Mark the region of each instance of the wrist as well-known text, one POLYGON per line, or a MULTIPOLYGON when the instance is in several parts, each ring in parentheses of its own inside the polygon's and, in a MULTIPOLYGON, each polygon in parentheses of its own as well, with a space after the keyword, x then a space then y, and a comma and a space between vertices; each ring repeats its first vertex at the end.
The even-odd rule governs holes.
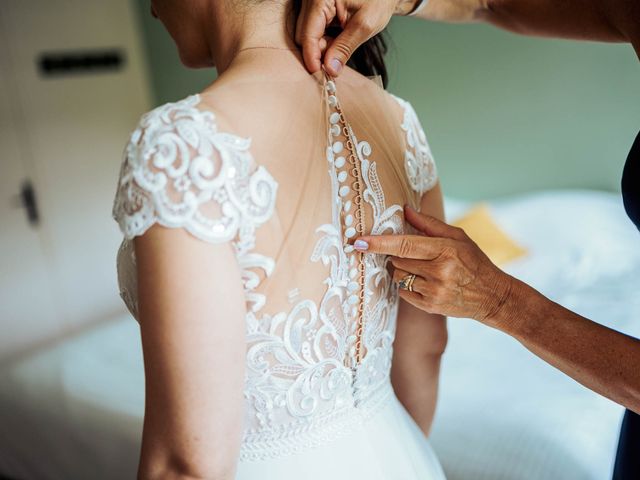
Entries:
POLYGON ((535 329, 539 323, 539 320, 545 316, 546 304, 550 301, 537 291, 525 283, 507 274, 504 274, 507 278, 503 295, 500 299, 499 307, 488 317, 485 323, 515 338, 527 338, 530 331, 535 329))

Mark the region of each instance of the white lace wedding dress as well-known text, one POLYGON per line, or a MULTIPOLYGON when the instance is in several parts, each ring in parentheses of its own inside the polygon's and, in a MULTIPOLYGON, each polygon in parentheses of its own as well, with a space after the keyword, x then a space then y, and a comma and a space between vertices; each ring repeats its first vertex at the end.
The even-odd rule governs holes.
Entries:
POLYGON ((226 95, 196 94, 174 103, 165 104, 144 115, 127 145, 112 212, 124 235, 117 261, 121 296, 132 314, 137 316, 137 293, 133 239, 156 222, 168 228, 183 228, 204 242, 231 242, 243 272, 243 286, 247 306, 246 331, 245 423, 237 474, 238 480, 444 479, 442 470, 429 442, 394 394, 389 378, 399 298, 384 255, 358 253, 350 244, 359 233, 406 233, 402 204, 414 204, 437 183, 436 169, 423 131, 412 107, 362 76, 346 73, 335 82, 320 74, 289 85, 237 85, 226 95), (236 102, 251 102, 251 115, 237 114, 236 102), (292 100, 299 108, 284 108, 292 100))

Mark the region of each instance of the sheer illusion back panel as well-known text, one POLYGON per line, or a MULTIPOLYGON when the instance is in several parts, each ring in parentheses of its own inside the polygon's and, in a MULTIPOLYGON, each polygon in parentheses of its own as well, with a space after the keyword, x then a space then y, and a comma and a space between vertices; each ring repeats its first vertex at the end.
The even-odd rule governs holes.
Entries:
POLYGON ((135 317, 135 259, 130 240, 156 221, 168 227, 183 227, 207 242, 232 242, 242 273, 247 310, 246 319, 228 319, 246 322, 246 422, 241 459, 247 460, 278 456, 324 442, 364 420, 392 392, 389 377, 398 301, 397 287, 392 281, 387 256, 353 251, 352 242, 360 234, 397 234, 407 231, 402 209, 405 202, 417 207, 422 193, 435 185, 437 177, 426 139, 410 106, 348 68, 335 82, 321 73, 296 80, 217 81, 209 90, 147 113, 127 146, 113 212, 125 235, 118 257, 120 292, 135 317))
MULTIPOLYGON (((327 138, 331 113, 323 88, 325 80, 320 74, 296 83, 267 82, 226 85, 210 95, 203 94, 199 108, 214 111, 220 124, 224 118, 225 129, 243 138, 251 138, 251 154, 256 163, 265 167, 279 185, 273 217, 256 231, 254 251, 273 260, 273 270, 267 278, 265 268, 253 269, 258 285, 253 293, 262 295, 266 302, 261 310, 265 313, 275 314, 291 308, 292 300, 304 298, 320 302, 324 293, 328 270, 322 261, 310 261, 319 236, 318 227, 332 223, 332 188, 327 159, 327 138)), ((410 192, 407 179, 399 176, 397 172, 403 173, 404 141, 402 130, 398 128, 402 120, 399 106, 373 82, 354 74, 352 78, 338 79, 336 97, 350 100, 344 106, 344 116, 354 130, 357 139, 367 141, 370 146, 372 160, 377 160, 377 173, 391 203, 401 205, 406 202, 416 205, 416 197, 407 198, 405 193, 410 192), (396 162, 395 170, 389 163, 396 162)), ((369 233, 373 225, 374 210, 365 202, 365 233, 369 233)), ((352 188, 343 199, 353 201, 354 192, 352 188)), ((366 155, 368 148, 362 144, 361 153, 366 155)), ((349 180, 353 180, 351 172, 344 168, 349 180)))
MULTIPOLYGON (((375 191, 381 198, 376 198, 378 208, 396 206, 385 218, 370 202, 363 201, 364 233, 378 232, 392 221, 395 229, 402 228, 402 206, 405 202, 417 207, 420 195, 411 187, 404 167, 406 135, 401 128, 403 113, 400 105, 374 82, 357 74, 347 75, 335 81, 336 91, 332 94, 325 89, 326 80, 320 73, 297 83, 264 82, 225 86, 211 95, 202 95, 201 108, 209 108, 227 121, 227 129, 244 138, 251 138, 251 154, 256 163, 265 167, 279 185, 273 217, 256 231, 254 252, 273 259, 274 268, 267 278, 264 269, 255 270, 260 282, 254 292, 267 298, 261 312, 273 315, 291 308, 292 300, 305 298, 319 303, 325 292, 329 269, 322 261, 312 261, 313 254, 326 226, 333 224, 334 216, 338 212, 345 231, 356 223, 348 215, 355 215, 353 183, 355 179, 349 159, 346 136, 342 132, 347 126, 342 122, 331 124, 335 110, 329 97, 339 99, 345 121, 352 130, 358 145, 356 154, 362 156, 370 169, 366 171, 377 183, 365 194, 368 200, 375 191), (334 212, 335 200, 331 182, 338 179, 337 192, 344 205, 351 206, 350 211, 334 212), (335 175, 331 176, 327 148, 332 147, 335 175), (332 140, 330 131, 341 133, 332 140), (338 142, 342 145, 342 151, 336 151, 338 142)), ((353 237, 343 237, 343 241, 352 243, 353 237)))
MULTIPOLYGON (((351 370, 356 368, 368 351, 385 350, 385 355, 370 359, 380 362, 375 369, 381 378, 366 380, 373 384, 386 378, 390 360, 386 354, 392 346, 396 304, 392 296, 393 286, 384 256, 362 254, 347 248, 357 234, 402 233, 403 227, 402 204, 417 205, 419 194, 412 189, 404 167, 407 136, 400 127, 404 116, 400 105, 373 82, 356 74, 346 74, 334 83, 319 74, 297 84, 235 84, 212 99, 210 107, 229 120, 233 132, 252 138, 251 151, 255 160, 267 168, 279 185, 273 217, 257 230, 252 255, 245 258, 246 286, 250 293, 252 311, 247 319, 248 337, 247 366, 255 383, 250 391, 258 396, 251 401, 262 406, 271 417, 260 421, 265 424, 286 422, 291 412, 302 417, 324 410, 333 411, 336 400, 330 389, 349 396, 354 393, 346 387, 356 382, 351 370), (298 383, 302 388, 290 390, 286 399, 267 393, 286 383, 298 383), (241 104, 255 106, 249 115, 237 106, 241 104), (271 405, 282 401, 281 408, 271 405)), ((248 424, 256 428, 256 419, 250 414, 248 424)))

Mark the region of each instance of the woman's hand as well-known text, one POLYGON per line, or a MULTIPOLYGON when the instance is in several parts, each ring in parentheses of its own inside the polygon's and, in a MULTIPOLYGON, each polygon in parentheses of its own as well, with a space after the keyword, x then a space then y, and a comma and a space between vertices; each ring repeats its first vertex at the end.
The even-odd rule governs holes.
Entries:
POLYGON ((587 387, 640 414, 640 377, 637 372, 640 361, 640 341, 587 319, 551 301, 535 290, 498 269, 462 230, 448 225, 432 217, 423 215, 405 207, 405 216, 410 223, 425 235, 387 235, 358 237, 369 244, 368 248, 357 248, 367 252, 393 255, 392 262, 395 267, 394 280, 399 281, 407 274, 417 274, 413 291, 400 290, 401 297, 424 311, 451 316, 473 318, 502 331, 518 340, 533 353, 587 387))
POLYGON ((449 316, 472 318, 498 328, 498 323, 506 321, 501 311, 509 297, 516 280, 496 267, 462 229, 450 226, 435 218, 421 214, 407 206, 405 210, 405 218, 423 235, 385 235, 360 237, 355 244, 356 249, 367 252, 393 255, 391 261, 395 268, 394 281, 398 282, 408 275, 416 274, 411 291, 400 289, 400 296, 408 302, 427 312, 449 316))
MULTIPOLYGON (((486 22, 503 29, 527 35, 613 42, 630 42, 640 58, 640 3, 636 0, 623 0, 612 2, 604 2, 597 0, 568 0, 561 2, 554 0, 430 0, 417 16, 428 20, 453 23, 486 22)), ((415 9, 420 0, 302 0, 302 9, 296 26, 296 42, 302 46, 305 64, 312 74, 323 66, 332 76, 337 76, 355 50, 367 40, 384 29, 393 15, 407 15, 415 9), (326 29, 335 19, 344 30, 329 46, 324 36, 326 29)))
POLYGON ((333 76, 338 76, 342 69, 356 49, 366 41, 384 29, 390 20, 393 14, 408 14, 413 8, 418 0, 303 0, 301 12, 298 18, 296 30, 296 42, 302 46, 305 63, 310 72, 314 73, 320 69, 323 63, 326 70, 333 76), (338 22, 343 29, 342 33, 327 46, 327 40, 325 36, 325 30, 334 20, 338 22), (323 60, 322 55, 326 47, 326 52, 323 60))

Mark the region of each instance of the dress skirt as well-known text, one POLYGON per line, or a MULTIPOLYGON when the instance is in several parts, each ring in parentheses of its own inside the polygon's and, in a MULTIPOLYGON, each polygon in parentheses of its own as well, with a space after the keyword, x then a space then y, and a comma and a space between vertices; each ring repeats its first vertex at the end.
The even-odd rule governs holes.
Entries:
POLYGON ((392 392, 374 415, 348 433, 324 444, 297 453, 264 460, 240 461, 238 468, 236 480, 445 480, 442 468, 428 440, 396 396, 392 392))

